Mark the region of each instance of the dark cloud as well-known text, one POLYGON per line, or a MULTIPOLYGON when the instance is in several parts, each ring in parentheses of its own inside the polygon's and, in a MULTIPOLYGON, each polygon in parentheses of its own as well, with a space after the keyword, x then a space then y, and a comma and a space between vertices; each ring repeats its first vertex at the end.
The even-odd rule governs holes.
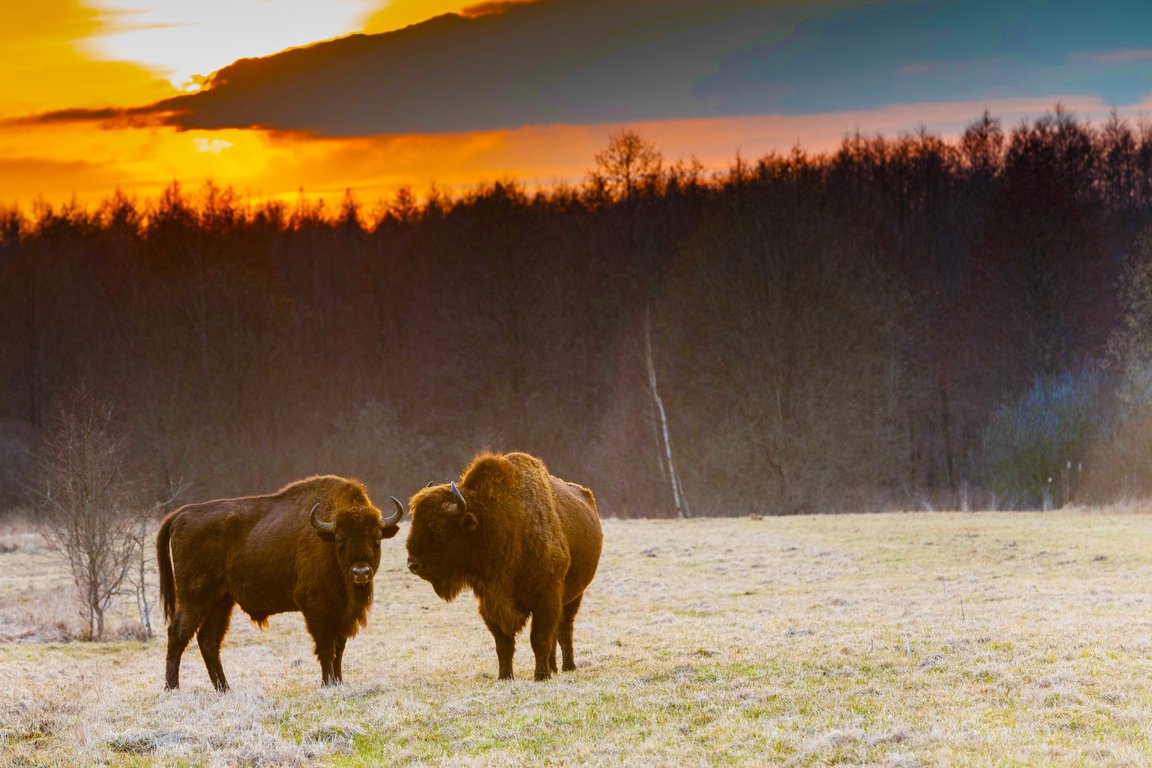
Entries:
POLYGON ((1 120, 0 124, 9 126, 67 124, 82 122, 96 122, 112 127, 140 127, 177 124, 180 118, 172 111, 161 109, 154 105, 150 106, 133 108, 76 108, 57 110, 38 114, 1 120))
MULTIPOLYGON (((159 107, 183 112, 179 125, 198 128, 257 127, 310 131, 329 136, 483 130, 538 124, 613 122, 732 113, 724 98, 696 96, 694 87, 716 69, 722 56, 780 31, 779 4, 716 4, 692 0, 632 1, 604 0, 546 0, 504 8, 504 13, 471 18, 449 14, 396 32, 368 36, 358 35, 260 59, 242 60, 217 72, 204 92, 171 100, 159 107)), ((774 106, 764 101, 755 105, 757 112, 774 106)))
POLYGON ((1146 50, 1146 30, 1152 27, 1152 4, 1097 2, 1089 15, 1075 0, 546 0, 524 3, 497 0, 475 6, 470 16, 447 15, 391 33, 352 36, 262 58, 241 60, 213 74, 205 91, 114 115, 71 111, 44 117, 140 120, 152 114, 182 128, 263 128, 335 137, 413 133, 459 132, 551 124, 623 123, 672 118, 808 113, 870 108, 888 104, 1012 97, 1096 96, 1111 103, 1132 104, 1152 89, 1146 60, 1108 56, 1110 51, 1146 50))

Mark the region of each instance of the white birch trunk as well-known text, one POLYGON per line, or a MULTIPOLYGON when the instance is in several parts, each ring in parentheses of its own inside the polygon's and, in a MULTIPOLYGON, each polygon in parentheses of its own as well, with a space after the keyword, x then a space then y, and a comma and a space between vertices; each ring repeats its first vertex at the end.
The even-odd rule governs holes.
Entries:
POLYGON ((686 516, 686 504, 683 499, 682 492, 679 481, 679 476, 675 468, 669 435, 669 428, 665 409, 662 399, 659 395, 651 341, 651 326, 649 314, 646 310, 645 319, 645 351, 649 383, 649 391, 655 406, 660 425, 659 435, 662 443, 662 465, 665 461, 668 469, 667 478, 670 483, 677 518, 682 518, 686 516))

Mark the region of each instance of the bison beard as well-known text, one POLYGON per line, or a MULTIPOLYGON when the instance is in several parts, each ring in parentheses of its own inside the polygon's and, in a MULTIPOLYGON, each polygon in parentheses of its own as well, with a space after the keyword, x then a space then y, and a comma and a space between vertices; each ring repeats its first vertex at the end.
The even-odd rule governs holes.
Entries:
POLYGON ((220 660, 220 648, 236 604, 262 627, 271 614, 301 611, 313 639, 324 686, 342 682, 342 656, 348 639, 364 626, 373 600, 373 578, 380 563, 380 539, 395 537, 404 508, 394 497, 395 510, 387 519, 371 504, 361 483, 331 475, 297 481, 270 495, 228 499, 188 505, 169 514, 162 523, 156 541, 162 606, 168 625, 166 689, 178 689, 180 660, 189 641, 195 635, 210 678, 217 691, 229 689, 220 660))
POLYGON ((532 616, 531 642, 535 656, 535 679, 544 680, 557 671, 556 648, 558 642, 562 653, 562 670, 574 670, 573 625, 585 590, 595 574, 602 546, 602 530, 594 498, 590 490, 551 476, 541 461, 522 452, 502 455, 480 454, 464 472, 460 484, 431 485, 411 498, 412 523, 407 542, 409 570, 431 583, 437 595, 449 602, 465 587, 470 587, 477 598, 480 614, 495 639, 500 679, 512 678, 515 636, 532 616))

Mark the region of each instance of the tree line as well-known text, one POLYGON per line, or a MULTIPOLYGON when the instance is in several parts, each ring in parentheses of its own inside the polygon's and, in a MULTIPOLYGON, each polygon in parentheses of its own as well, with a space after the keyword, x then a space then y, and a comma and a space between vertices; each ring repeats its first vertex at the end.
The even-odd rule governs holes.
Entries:
POLYGON ((539 454, 556 473, 594 488, 604 514, 622 516, 768 514, 991 506, 1028 508, 1142 495, 1152 490, 1152 367, 1152 236, 1152 126, 1112 118, 1097 126, 1059 108, 1008 129, 986 112, 953 141, 922 130, 893 138, 852 134, 832 152, 773 154, 708 174, 695 162, 667 163, 654 146, 627 129, 611 136, 583 183, 535 192, 502 180, 453 196, 434 189, 420 199, 408 189, 369 208, 349 193, 342 203, 255 201, 210 182, 193 191, 174 183, 156 199, 139 200, 118 192, 96 207, 42 204, 0 209, 0 506, 35 503, 46 446, 79 392, 111 413, 108 429, 125 453, 121 471, 151 504, 269 491, 304 475, 327 472, 359 477, 378 495, 406 496, 427 483, 454 477, 478 448, 539 454))

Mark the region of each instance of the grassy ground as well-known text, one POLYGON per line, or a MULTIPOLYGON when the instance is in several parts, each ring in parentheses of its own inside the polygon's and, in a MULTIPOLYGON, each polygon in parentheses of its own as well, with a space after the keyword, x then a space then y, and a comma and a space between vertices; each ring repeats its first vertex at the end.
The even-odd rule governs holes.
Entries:
POLYGON ((69 617, 60 590, 65 578, 34 537, 1 536, 0 590, 0 682, 0 763, 7 765, 716 765, 1147 765, 1152 751, 1152 515, 1072 512, 1039 514, 930 514, 673 521, 608 521, 602 565, 575 626, 578 670, 538 685, 530 680, 533 661, 525 633, 519 640, 516 681, 498 684, 493 643, 467 596, 445 606, 425 583, 403 571, 403 535, 386 543, 371 626, 348 644, 344 687, 324 691, 303 625, 297 616, 277 616, 263 633, 238 613, 222 654, 233 692, 214 694, 194 644, 185 657, 180 692, 163 693, 163 642, 55 643, 53 625, 69 617), (44 605, 45 629, 32 626, 44 605))

